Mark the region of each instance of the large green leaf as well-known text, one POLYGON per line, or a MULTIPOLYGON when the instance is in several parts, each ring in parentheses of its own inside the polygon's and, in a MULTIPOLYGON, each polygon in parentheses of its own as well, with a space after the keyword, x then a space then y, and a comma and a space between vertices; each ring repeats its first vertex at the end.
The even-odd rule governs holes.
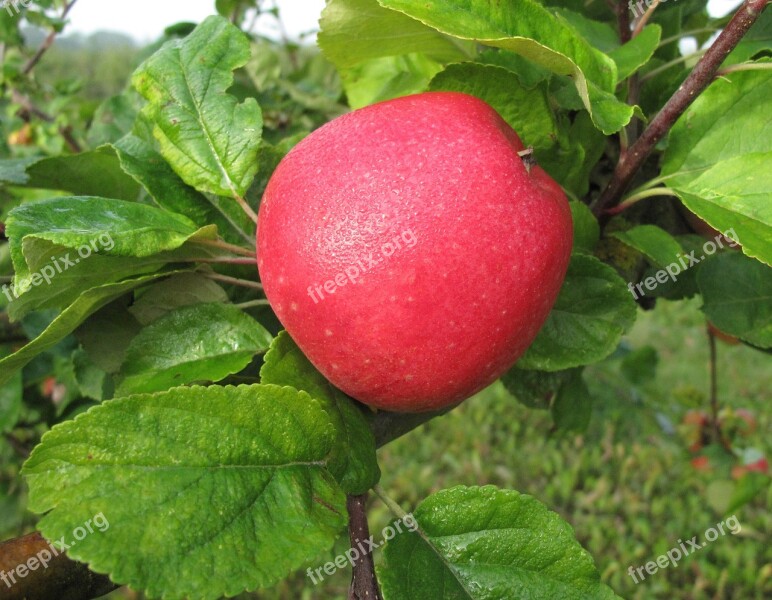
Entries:
POLYGON ((427 0, 419 2, 412 0, 378 0, 381 5, 402 12, 431 27, 451 36, 513 51, 554 73, 572 77, 584 106, 590 113, 596 126, 607 134, 613 133, 628 123, 633 113, 633 108, 617 100, 613 93, 617 82, 616 65, 610 58, 595 49, 574 30, 563 17, 552 13, 533 0, 505 0, 493 4, 487 0, 427 0))
POLYGON ((17 277, 21 280, 27 278, 31 272, 23 254, 23 242, 31 238, 43 239, 73 249, 85 249, 79 258, 73 252, 72 261, 80 261, 87 249, 89 258, 96 254, 135 257, 143 257, 178 248, 193 237, 213 238, 216 234, 214 228, 208 227, 200 230, 186 217, 146 205, 104 198, 88 197, 65 197, 23 204, 10 212, 6 224, 6 229, 10 242, 10 251, 17 277))
POLYGON ((677 261, 677 257, 682 253, 683 249, 676 239, 660 227, 653 225, 640 225, 625 231, 611 232, 612 236, 645 255, 654 266, 664 268, 677 261))
POLYGON ((330 462, 330 469, 348 494, 363 494, 379 481, 380 473, 375 452, 375 440, 370 427, 363 414, 350 398, 332 386, 310 363, 287 333, 283 331, 275 339, 266 357, 261 372, 261 380, 265 383, 287 385, 306 392, 319 401, 328 413, 339 435, 330 462))
POLYGON ((119 381, 116 392, 117 396, 149 392, 164 391, 172 387, 199 382, 218 381, 245 368, 256 354, 266 351, 270 345, 272 337, 262 325, 234 305, 218 303, 205 303, 181 307, 168 313, 142 330, 129 344, 124 362, 118 374, 119 381))
POLYGON ((30 510, 45 514, 37 525, 47 539, 73 541, 73 531, 89 522, 94 531, 71 546, 67 555, 151 597, 214 599, 273 584, 329 548, 346 522, 345 497, 326 468, 335 437, 331 420, 317 402, 301 391, 268 385, 176 388, 161 394, 135 396, 109 401, 49 431, 23 467, 30 490, 30 510))
POLYGON ((165 274, 158 273, 115 283, 108 284, 84 291, 71 305, 61 312, 40 335, 12 355, 0 359, 0 386, 5 385, 18 370, 22 368, 39 354, 53 347, 71 333, 92 314, 113 300, 125 293, 141 285, 152 281, 165 274))
POLYGON ((250 57, 250 45, 247 36, 221 16, 208 17, 187 39, 170 41, 138 68, 133 78, 134 87, 149 101, 142 112, 154 125, 154 135, 160 142, 162 154, 180 177, 197 190, 225 196, 245 194, 258 168, 257 156, 262 130, 262 113, 256 101, 251 97, 239 105, 236 98, 226 93, 233 82, 233 70, 245 65, 250 57))
POLYGON ((772 348, 772 268, 735 252, 728 252, 711 257, 702 264, 697 275, 697 282, 704 301, 702 309, 710 321, 723 331, 763 348, 772 348))
POLYGON ((422 502, 413 515, 420 528, 415 532, 403 531, 387 543, 384 552, 386 563, 378 570, 385 600, 496 600, 521 598, 531 600, 619 600, 611 589, 603 584, 591 557, 578 543, 569 524, 532 497, 510 490, 499 490, 492 486, 478 487, 458 487, 435 493, 422 502))
POLYGON ((225 303, 229 301, 229 297, 227 293, 221 286, 211 279, 200 273, 182 273, 149 286, 139 294, 135 298, 128 310, 138 322, 144 326, 153 322, 172 311, 181 307, 204 303, 225 303))
POLYGON ((621 81, 627 78, 636 72, 650 60, 658 47, 660 41, 662 30, 659 25, 653 24, 645 27, 639 34, 623 45, 609 52, 609 56, 613 59, 617 66, 619 80, 621 81))
POLYGON ((137 200, 140 190, 139 185, 122 170, 118 159, 111 147, 102 147, 95 150, 78 154, 38 159, 4 161, 7 171, 0 167, 0 180, 30 188, 37 188, 61 191, 80 196, 103 196, 132 201, 137 200))
POLYGON ((746 254, 772 265, 772 128, 768 101, 772 94, 772 75, 767 71, 743 71, 732 73, 715 81, 681 117, 671 131, 669 144, 664 157, 662 171, 666 184, 678 194, 689 209, 719 231, 733 229, 746 254))
POLYGON ((613 268, 588 255, 574 254, 571 260, 566 278, 555 305, 536 339, 517 364, 519 368, 548 371, 557 371, 600 361, 615 350, 622 336, 633 324, 636 314, 636 304, 626 285, 613 268))
POLYGON ((429 89, 433 91, 457 91, 473 95, 489 103, 519 135, 525 145, 537 148, 550 148, 554 143, 554 132, 556 125, 545 91, 541 89, 526 89, 516 74, 502 67, 472 63, 451 64, 431 81, 429 89))

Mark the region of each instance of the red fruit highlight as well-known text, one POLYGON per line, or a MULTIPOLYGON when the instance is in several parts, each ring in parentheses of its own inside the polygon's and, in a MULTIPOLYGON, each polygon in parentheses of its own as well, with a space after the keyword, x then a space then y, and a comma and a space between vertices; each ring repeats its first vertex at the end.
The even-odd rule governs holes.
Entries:
POLYGON ((259 273, 267 296, 283 325, 312 363, 337 387, 360 401, 377 408, 411 412, 431 410, 458 403, 494 381, 514 364, 534 339, 556 299, 568 265, 572 243, 572 225, 569 207, 561 188, 538 166, 527 168, 517 153, 525 149, 519 137, 487 103, 466 94, 438 92, 400 98, 366 107, 333 120, 304 139, 282 161, 271 178, 260 206, 257 240, 259 273))

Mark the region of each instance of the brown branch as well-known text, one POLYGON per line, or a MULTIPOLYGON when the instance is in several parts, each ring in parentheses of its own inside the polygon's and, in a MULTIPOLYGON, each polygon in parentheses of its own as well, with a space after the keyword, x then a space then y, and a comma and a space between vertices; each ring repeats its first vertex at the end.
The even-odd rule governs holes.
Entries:
POLYGON ((657 144, 669 131, 681 115, 710 84, 729 53, 734 49, 757 19, 771 0, 745 0, 717 39, 700 60, 683 83, 654 118, 638 140, 621 156, 611 180, 601 196, 593 206, 593 211, 596 216, 602 215, 606 209, 617 203, 657 144))
POLYGON ((53 598, 60 600, 90 600, 101 597, 117 587, 105 576, 92 573, 85 564, 73 561, 53 547, 37 532, 25 536, 0 543, 0 597, 4 600, 49 600, 53 598))
POLYGON ((349 535, 351 547, 357 554, 364 548, 364 554, 359 555, 353 562, 352 582, 349 589, 348 600, 383 600, 375 573, 373 557, 367 541, 371 539, 367 520, 366 509, 367 493, 362 495, 347 495, 347 508, 349 516, 349 535))
POLYGON ((632 36, 631 33, 630 19, 628 3, 623 0, 619 0, 616 5, 615 8, 618 24, 620 41, 624 44, 630 40, 632 36))
MULTIPOLYGON (((42 43, 34 55, 26 63, 22 71, 23 75, 29 75, 34 68, 53 44, 58 33, 55 28, 52 30, 42 43)), ((65 2, 63 11, 61 17, 62 20, 64 20, 76 2, 78 0, 70 0, 70 2, 65 2)))

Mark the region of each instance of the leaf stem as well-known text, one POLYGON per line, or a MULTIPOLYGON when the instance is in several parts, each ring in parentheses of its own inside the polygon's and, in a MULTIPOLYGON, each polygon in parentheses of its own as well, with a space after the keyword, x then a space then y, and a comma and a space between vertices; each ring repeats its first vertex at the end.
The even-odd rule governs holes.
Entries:
POLYGON ((238 194, 234 194, 234 198, 248 217, 257 225, 258 217, 254 210, 250 207, 246 200, 238 194))
POLYGON ((392 514, 398 519, 402 520, 409 516, 395 501, 388 496, 383 488, 377 483, 373 488, 373 490, 378 497, 389 509, 392 514))
POLYGON ((679 34, 666 38, 660 41, 658 45, 658 49, 668 44, 682 39, 688 37, 701 33, 715 33, 719 29, 716 27, 711 27, 707 28, 701 28, 679 33, 679 34))
POLYGON ((214 247, 220 249, 236 254, 254 259, 255 259, 254 251, 226 242, 222 239, 214 240, 196 239, 192 242, 197 244, 214 247))
POLYGON ((241 303, 234 305, 238 308, 243 310, 244 309, 262 306, 270 306, 269 300, 264 299, 258 299, 241 303))
POLYGON ((640 34, 643 29, 651 17, 654 11, 660 4, 660 0, 653 0, 653 1, 646 11, 640 18, 636 24, 633 31, 632 36, 633 38, 640 34))
POLYGON ((253 281, 236 278, 217 273, 211 272, 209 273, 203 273, 204 276, 210 279, 233 285, 262 291, 263 288, 262 284, 253 281))
POLYGON ((251 257, 250 258, 244 257, 218 257, 216 258, 199 258, 191 259, 191 262, 211 264, 222 264, 245 265, 255 265, 255 259, 251 257))
POLYGON ((660 140, 667 134, 678 119, 694 101, 712 82, 719 68, 730 52, 736 47, 767 5, 770 0, 745 0, 725 28, 699 61, 683 83, 653 119, 640 137, 620 159, 609 184, 593 206, 593 211, 596 216, 604 214, 609 207, 617 203, 660 140))
POLYGON ((717 73, 717 77, 721 77, 734 72, 758 70, 772 70, 772 62, 762 62, 764 63, 750 61, 727 66, 719 70, 717 73))
POLYGON ((631 195, 614 207, 607 210, 604 214, 613 215, 618 214, 629 208, 641 200, 651 197, 660 196, 664 196, 679 197, 678 194, 665 187, 658 187, 650 189, 644 190, 631 195))

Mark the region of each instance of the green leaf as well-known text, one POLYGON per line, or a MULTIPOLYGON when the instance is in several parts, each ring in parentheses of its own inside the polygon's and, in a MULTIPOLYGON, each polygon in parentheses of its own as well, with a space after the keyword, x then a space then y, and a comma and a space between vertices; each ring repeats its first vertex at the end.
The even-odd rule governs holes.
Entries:
POLYGON ((556 427, 560 430, 582 432, 586 430, 590 423, 592 412, 592 398, 588 388, 583 378, 581 369, 574 369, 569 372, 567 380, 563 383, 551 408, 552 417, 556 427))
POLYGON ((628 246, 644 254, 652 265, 660 268, 664 268, 673 263, 677 262, 677 258, 682 254, 683 249, 676 239, 660 227, 653 225, 640 225, 625 231, 619 231, 609 234, 614 238, 618 239, 628 246))
POLYGON ((466 46, 407 16, 379 5, 376 0, 329 0, 321 16, 318 43, 324 55, 340 69, 345 69, 373 59, 415 53, 421 53, 439 63, 453 62, 471 57, 472 53, 466 46))
POLYGON ((458 487, 438 492, 423 501, 413 515, 421 529, 415 532, 403 532, 387 543, 384 553, 386 563, 378 572, 386 600, 491 600, 525 598, 533 600, 619 600, 612 590, 600 582, 600 577, 591 557, 578 543, 570 526, 534 498, 511 490, 499 490, 492 486, 478 487, 458 487))
POLYGON ((662 28, 658 25, 652 24, 647 26, 637 35, 623 45, 609 52, 609 56, 613 59, 617 66, 619 81, 623 81, 635 73, 650 60, 657 49, 661 38, 662 28))
POLYGON ((572 201, 569 204, 571 210, 573 223, 573 252, 579 252, 592 253, 600 237, 600 227, 598 222, 587 205, 582 202, 572 201))
POLYGON ((442 68, 441 64, 420 53, 412 53, 396 56, 388 56, 367 61, 342 70, 341 75, 349 106, 355 109, 378 102, 425 91, 431 80, 442 68))
POLYGON ((0 434, 11 431, 15 426, 20 416, 22 407, 23 382, 21 373, 16 373, 9 381, 0 387, 0 434))
POLYGON ((375 440, 368 422, 360 410, 351 399, 331 385, 315 368, 302 353, 286 331, 282 331, 274 340, 267 354, 260 374, 262 382, 290 386, 306 392, 321 403, 335 426, 337 437, 330 463, 330 469, 348 494, 363 494, 379 481, 380 474, 375 451, 375 440))
POLYGON ((615 62, 588 44, 560 15, 555 15, 533 0, 510 0, 493 5, 487 0, 429 0, 418 2, 411 0, 378 0, 381 5, 404 13, 439 31, 458 38, 513 51, 556 74, 571 76, 584 106, 590 113, 595 124, 606 134, 614 133, 628 123, 633 113, 633 108, 617 100, 613 93, 617 83, 615 62))
POLYGON ((626 285, 613 268, 588 255, 574 254, 571 260, 566 278, 555 305, 536 339, 516 365, 523 369, 557 371, 600 361, 615 350, 622 336, 634 323, 636 315, 636 304, 626 285))
POLYGON ((518 134, 526 146, 532 146, 536 148, 549 148, 555 144, 554 133, 556 125, 545 91, 541 89, 527 89, 521 83, 517 75, 501 67, 471 63, 451 64, 434 78, 428 88, 433 91, 454 91, 466 93, 478 97, 492 106, 499 114, 518 134))
POLYGON ((269 385, 177 388, 165 393, 135 396, 109 401, 47 432, 22 469, 30 488, 29 509, 44 514, 37 526, 47 539, 73 541, 73 531, 88 521, 95 525, 92 532, 67 550, 69 557, 89 564, 90 568, 151 597, 212 599, 272 585, 330 548, 346 522, 345 497, 325 467, 334 441, 334 430, 326 412, 304 392, 269 385))
POLYGON ((39 354, 53 347, 71 333, 92 314, 113 300, 136 287, 154 280, 164 274, 154 274, 117 283, 113 283, 93 288, 85 291, 68 307, 59 314, 41 334, 15 353, 0 360, 0 386, 5 385, 18 370, 22 368, 39 354))
POLYGON ((140 97, 132 89, 122 94, 107 99, 96 110, 87 137, 89 145, 93 147, 114 142, 122 138, 126 133, 132 129, 138 115, 140 97))
POLYGON ((733 229, 746 254, 772 265, 772 171, 769 167, 772 160, 772 124, 767 115, 768 100, 772 95, 772 78, 768 71, 743 71, 729 74, 717 80, 698 98, 673 127, 663 161, 662 174, 666 185, 678 193, 686 207, 719 231, 733 229))
POLYGON ((197 190, 224 196, 244 196, 257 170, 257 154, 262 132, 262 113, 253 97, 238 105, 236 98, 226 93, 233 82, 233 70, 244 66, 250 58, 250 48, 247 36, 221 16, 208 17, 187 39, 168 42, 138 68, 133 78, 134 87, 149 101, 142 112, 154 125, 154 135, 160 142, 162 154, 180 177, 197 190))
POLYGON ((124 200, 133 201, 137 199, 140 189, 136 182, 123 171, 116 155, 110 147, 102 147, 95 150, 72 155, 30 160, 1 161, 10 164, 6 167, 7 171, 0 170, 0 180, 26 187, 61 191, 80 196, 104 196, 124 200), (23 167, 27 167, 23 176, 19 170, 23 167))
POLYGON ((93 314, 73 333, 92 362, 104 372, 112 374, 119 370, 125 359, 125 353, 131 340, 141 331, 141 325, 127 309, 125 303, 118 301, 109 304, 93 314))
POLYGON ((244 369, 256 354, 263 352, 271 345, 272 336, 259 323, 234 305, 218 303, 208 303, 181 307, 173 310, 146 327, 132 340, 127 349, 125 360, 118 374, 117 396, 163 391, 176 386, 200 382, 217 382, 244 369))
POLYGON ((709 320, 721 330, 762 348, 772 348, 772 268, 736 252, 726 252, 710 258, 703 263, 697 275, 697 280, 704 302, 702 309, 709 320))
POLYGON ((196 273, 182 273, 149 286, 136 297, 132 305, 128 310, 141 325, 148 325, 173 310, 181 307, 204 303, 226 303, 230 300, 224 289, 213 280, 203 275, 196 273))
POLYGON ((500 379, 509 393, 522 404, 533 409, 550 409, 561 388, 570 375, 570 370, 563 371, 549 372, 521 369, 516 366, 511 369, 500 379))
MULTIPOLYGON (((199 230, 186 217, 141 204, 96 197, 64 197, 22 204, 10 212, 6 224, 7 234, 10 240, 10 251, 17 277, 22 279, 31 273, 23 255, 23 241, 31 237, 46 240, 69 248, 88 249, 89 258, 92 254, 138 257, 143 257, 178 248, 193 237, 214 238, 213 228, 199 230)), ((71 260, 80 260, 76 255, 71 260)))

